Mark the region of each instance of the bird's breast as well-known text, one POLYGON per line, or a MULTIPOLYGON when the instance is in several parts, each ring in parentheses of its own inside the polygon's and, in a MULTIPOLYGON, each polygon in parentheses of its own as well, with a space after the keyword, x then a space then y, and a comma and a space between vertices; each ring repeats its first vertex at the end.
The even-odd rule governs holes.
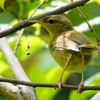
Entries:
MULTIPOLYGON (((51 41, 49 45, 49 49, 51 54, 57 63, 62 67, 64 67, 69 58, 69 55, 71 52, 72 56, 72 57, 68 65, 66 70, 68 71, 79 72, 81 71, 82 64, 81 60, 82 62, 81 56, 82 58, 82 54, 80 53, 80 49, 77 47, 80 45, 75 42, 70 40, 66 37, 62 36, 59 37, 51 41)), ((85 59, 84 64, 85 66, 88 65, 89 61, 90 63, 91 58, 91 54, 87 54, 85 55, 84 56, 84 61, 85 59)))

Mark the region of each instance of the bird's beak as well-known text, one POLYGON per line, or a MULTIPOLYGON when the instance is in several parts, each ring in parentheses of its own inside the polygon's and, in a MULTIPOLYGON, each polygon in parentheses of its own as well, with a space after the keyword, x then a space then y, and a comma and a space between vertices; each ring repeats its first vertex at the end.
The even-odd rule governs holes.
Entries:
POLYGON ((32 20, 29 21, 34 24, 39 23, 37 24, 43 25, 44 24, 43 21, 39 20, 41 19, 37 20, 32 19, 32 20))

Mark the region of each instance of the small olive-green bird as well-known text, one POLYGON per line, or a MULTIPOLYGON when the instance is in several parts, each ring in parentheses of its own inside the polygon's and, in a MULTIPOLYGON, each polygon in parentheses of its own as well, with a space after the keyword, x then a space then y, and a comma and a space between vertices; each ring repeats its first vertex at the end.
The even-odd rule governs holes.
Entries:
POLYGON ((46 16, 38 20, 32 20, 30 21, 34 23, 38 23, 40 24, 49 32, 51 36, 51 40, 49 44, 49 49, 52 56, 55 60, 63 69, 63 70, 59 79, 58 83, 58 87, 60 90, 62 83, 62 77, 64 73, 65 70, 75 72, 82 72, 82 78, 77 91, 80 93, 82 88, 84 85, 84 70, 87 65, 88 65, 91 60, 93 54, 93 50, 95 50, 99 48, 90 44, 90 41, 88 37, 81 33, 76 31, 73 27, 71 22, 67 17, 60 15, 48 15, 50 16, 46 16))

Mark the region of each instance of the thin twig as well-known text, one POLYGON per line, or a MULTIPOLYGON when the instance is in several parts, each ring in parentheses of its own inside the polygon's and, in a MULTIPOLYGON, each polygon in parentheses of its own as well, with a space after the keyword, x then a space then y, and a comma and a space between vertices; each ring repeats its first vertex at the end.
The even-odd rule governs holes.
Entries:
POLYGON ((33 12, 29 17, 30 19, 36 11, 43 5, 45 5, 43 4, 47 1, 45 0, 43 0, 36 8, 33 12))
MULTIPOLYGON (((93 28, 88 21, 86 17, 77 6, 76 9, 82 18, 84 19, 88 26, 92 34, 93 34, 95 39, 96 39, 97 45, 100 46, 100 42, 99 44, 100 39, 97 37, 96 33, 93 28)), ((99 53, 99 61, 100 59, 100 51, 99 53)), ((71 0, 72 2, 74 1, 72 0, 71 0)))
MULTIPOLYGON (((98 46, 100 46, 99 41, 100 41, 96 34, 96 33, 93 28, 89 23, 87 19, 83 13, 82 13, 78 7, 76 8, 79 13, 83 19, 84 19, 88 26, 91 32, 94 36, 96 40, 98 46)), ((99 56, 99 61, 100 59, 100 52, 98 52, 99 56)))
MULTIPOLYGON (((21 29, 18 39, 15 46, 14 53, 15 55, 18 48, 20 41, 21 38, 24 32, 25 28, 24 28, 22 29, 21 29)), ((28 19, 32 17, 33 15, 37 10, 38 9, 44 4, 46 0, 44 0, 36 7, 35 11, 34 9, 32 13, 28 18, 28 19)))
MULTIPOLYGON (((0 82, 5 82, 18 84, 23 85, 30 86, 36 88, 37 87, 41 87, 54 88, 58 88, 58 84, 44 83, 39 83, 33 82, 35 83, 31 82, 23 81, 12 79, 4 78, 0 78, 0 82)), ((82 89, 82 91, 89 90, 100 90, 100 86, 84 86, 82 89)), ((62 84, 62 89, 68 89, 77 90, 78 88, 78 86, 70 85, 62 84)))
POLYGON ((14 51, 15 56, 16 54, 16 50, 17 52, 18 47, 20 44, 19 43, 21 38, 24 31, 24 27, 23 30, 22 28, 18 37, 18 39, 15 46, 14 51))

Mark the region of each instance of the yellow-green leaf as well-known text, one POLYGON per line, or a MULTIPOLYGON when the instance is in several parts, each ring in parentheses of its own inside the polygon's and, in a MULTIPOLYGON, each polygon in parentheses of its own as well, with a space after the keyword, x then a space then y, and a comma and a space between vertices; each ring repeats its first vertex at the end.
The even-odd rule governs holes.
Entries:
POLYGON ((4 11, 4 4, 5 0, 1 0, 0 2, 0 6, 4 11))

